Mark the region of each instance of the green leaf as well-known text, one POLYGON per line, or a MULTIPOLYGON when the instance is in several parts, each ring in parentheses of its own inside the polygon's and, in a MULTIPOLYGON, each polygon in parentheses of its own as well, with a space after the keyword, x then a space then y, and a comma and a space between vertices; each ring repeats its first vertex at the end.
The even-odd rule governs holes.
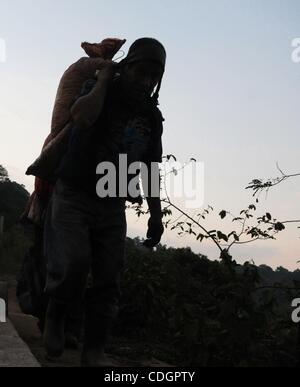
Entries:
POLYGON ((226 217, 227 213, 224 209, 223 211, 221 211, 219 215, 220 215, 221 219, 224 219, 226 217))
POLYGON ((202 242, 205 236, 203 234, 199 234, 197 238, 198 241, 199 239, 201 243, 202 242))
POLYGON ((275 224, 275 230, 277 231, 281 231, 285 230, 286 227, 280 222, 279 222, 275 224))
POLYGON ((219 231, 217 234, 219 239, 222 240, 226 241, 227 243, 228 241, 228 237, 226 235, 219 231))

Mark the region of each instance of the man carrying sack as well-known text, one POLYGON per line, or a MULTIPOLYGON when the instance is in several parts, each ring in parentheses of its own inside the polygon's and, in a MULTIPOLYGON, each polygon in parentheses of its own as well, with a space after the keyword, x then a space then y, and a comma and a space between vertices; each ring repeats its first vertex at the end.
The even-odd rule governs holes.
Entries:
MULTIPOLYGON (((92 367, 114 366, 104 354, 107 341, 117 315, 120 296, 120 279, 124 266, 125 244, 127 229, 125 210, 127 200, 134 201, 129 192, 123 195, 100 197, 97 183, 104 172, 96 174, 99 164, 108 162, 116 167, 116 188, 123 177, 123 166, 117 163, 124 154, 128 163, 143 162, 149 170, 158 169, 158 163, 162 162, 162 148, 163 118, 158 106, 158 99, 166 62, 166 51, 160 42, 151 38, 143 38, 136 41, 131 47, 126 58, 119 63, 104 60, 95 78, 89 80, 84 83, 81 93, 71 107, 70 135, 67 150, 55 172, 56 184, 46 214, 44 234, 44 243, 45 255, 48 264, 47 271, 46 293, 50 299, 46 317, 44 340, 48 356, 57 357, 62 355, 64 348, 65 319, 71 307, 85 298, 85 331, 81 365, 92 367), (92 275, 92 286, 87 289, 87 279, 90 271, 92 275)), ((159 243, 164 231, 160 195, 152 196, 151 189, 153 185, 159 186, 159 171, 155 182, 150 178, 146 183, 149 188, 146 197, 150 212, 148 227, 146 247, 154 247, 159 243)))

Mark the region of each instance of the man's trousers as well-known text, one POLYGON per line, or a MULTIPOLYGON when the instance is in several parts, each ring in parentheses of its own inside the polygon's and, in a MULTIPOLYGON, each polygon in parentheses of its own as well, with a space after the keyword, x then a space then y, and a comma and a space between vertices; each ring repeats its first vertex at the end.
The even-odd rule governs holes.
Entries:
POLYGON ((120 297, 120 279, 124 268, 125 246, 127 227, 125 210, 127 202, 122 198, 100 198, 93 196, 59 178, 46 214, 44 238, 44 249, 47 261, 47 279, 45 291, 49 296, 57 301, 71 306, 76 305, 82 301, 88 287, 87 295, 94 306, 98 314, 104 317, 115 317, 118 313, 118 305, 120 297), (87 287, 89 275, 91 273, 91 285, 87 287))

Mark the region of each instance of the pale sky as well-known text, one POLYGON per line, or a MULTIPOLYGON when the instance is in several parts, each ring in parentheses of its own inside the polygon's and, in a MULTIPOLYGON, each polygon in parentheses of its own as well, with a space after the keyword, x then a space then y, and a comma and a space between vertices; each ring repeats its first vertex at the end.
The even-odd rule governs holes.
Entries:
MULTIPOLYGON (((299 136, 300 64, 291 62, 292 40, 300 37, 300 1, 287 0, 223 0, 157 1, 133 0, 112 2, 97 0, 12 0, 0 2, 0 47, 6 46, 6 61, 0 64, 0 128, 1 132, 0 163, 7 167, 12 178, 25 185, 32 192, 33 179, 24 176, 26 169, 39 154, 44 140, 50 130, 51 115, 58 82, 67 67, 84 55, 80 45, 82 41, 98 42, 107 37, 127 38, 126 53, 132 41, 145 36, 157 38, 165 45, 168 54, 167 69, 161 92, 160 107, 165 117, 164 154, 174 154, 183 162, 193 157, 205 164, 205 206, 209 204, 220 210, 225 209, 236 213, 253 202, 250 192, 244 189, 253 178, 277 177, 276 162, 288 173, 300 172, 299 136)), ((238 262, 251 258, 258 264, 264 263, 274 267, 281 265, 291 269, 297 268, 300 257, 300 232, 294 224, 275 241, 261 242, 241 247, 233 251, 238 262)), ((300 219, 300 178, 295 178, 270 192, 268 198, 260 203, 260 213, 271 212, 280 220, 300 219)), ((188 238, 180 239, 173 233, 167 232, 162 241, 170 246, 191 246, 194 251, 206 254, 211 258, 218 258, 216 249, 210 243, 200 244, 188 238)), ((128 228, 129 236, 145 236, 145 222, 138 222, 129 215, 128 228)), ((217 217, 210 224, 211 228, 222 228, 217 217)))

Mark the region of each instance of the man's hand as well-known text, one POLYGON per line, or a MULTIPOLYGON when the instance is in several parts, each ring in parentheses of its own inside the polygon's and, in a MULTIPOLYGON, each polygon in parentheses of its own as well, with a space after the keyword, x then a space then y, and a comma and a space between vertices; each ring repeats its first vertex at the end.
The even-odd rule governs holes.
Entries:
POLYGON ((148 248, 153 248, 160 243, 162 235, 163 235, 164 231, 164 226, 162 220, 162 218, 158 217, 150 217, 148 224, 147 240, 143 243, 144 246, 148 248))
POLYGON ((96 72, 95 77, 96 75, 97 80, 103 81, 104 80, 111 80, 113 77, 115 73, 115 64, 113 61, 109 60, 105 60, 100 63, 99 68, 96 72))

